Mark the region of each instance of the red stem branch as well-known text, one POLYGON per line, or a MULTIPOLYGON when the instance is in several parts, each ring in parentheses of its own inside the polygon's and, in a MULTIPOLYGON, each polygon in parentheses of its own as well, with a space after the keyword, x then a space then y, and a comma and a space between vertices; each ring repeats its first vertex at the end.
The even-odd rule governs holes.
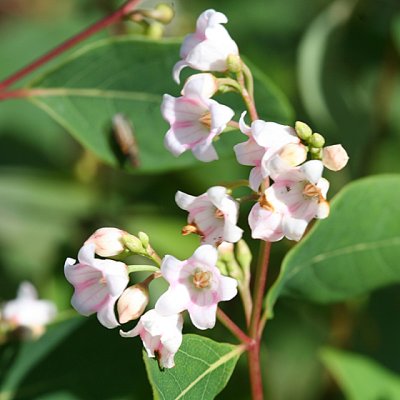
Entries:
POLYGON ((233 335, 237 337, 240 341, 246 344, 252 344, 253 340, 244 333, 223 311, 219 308, 217 310, 217 316, 219 320, 227 329, 231 331, 233 335))
POLYGON ((8 87, 34 71, 43 65, 92 35, 105 28, 117 22, 127 14, 133 11, 134 8, 138 5, 141 0, 129 0, 122 6, 112 14, 104 18, 66 41, 52 50, 18 71, 0 83, 0 91, 2 91, 8 87))

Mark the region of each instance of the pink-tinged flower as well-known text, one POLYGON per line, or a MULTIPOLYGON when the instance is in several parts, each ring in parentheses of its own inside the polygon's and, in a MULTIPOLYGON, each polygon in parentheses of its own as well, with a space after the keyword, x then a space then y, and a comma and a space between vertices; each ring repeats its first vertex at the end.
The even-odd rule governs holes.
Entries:
POLYGON ((323 148, 322 155, 322 161, 325 167, 333 171, 339 171, 345 167, 349 159, 349 157, 345 149, 340 145, 334 145, 323 148))
POLYGON ((84 244, 95 244, 95 253, 103 257, 110 257, 115 256, 123 252, 125 248, 122 242, 122 237, 128 233, 117 228, 109 227, 105 227, 97 230, 88 238, 84 244))
POLYGON ((202 330, 215 327, 217 306, 219 301, 224 301, 231 300, 237 293, 237 280, 222 275, 216 266, 218 255, 216 248, 210 245, 201 245, 188 260, 181 261, 169 255, 164 257, 161 267, 161 273, 170 285, 169 289, 159 298, 155 306, 156 311, 163 315, 172 315, 183 311, 188 310, 192 322, 197 328, 202 330))
POLYGON ((110 329, 119 325, 114 312, 114 307, 117 300, 121 295, 128 284, 129 278, 127 268, 124 263, 111 260, 103 260, 94 258, 94 252, 95 248, 94 244, 89 244, 83 246, 80 250, 78 256, 79 261, 76 265, 74 259, 68 258, 65 263, 64 268, 64 272, 67 279, 74 287, 75 289, 71 302, 72 306, 81 314, 87 316, 96 313, 98 319, 101 324, 110 329))
POLYGON ((237 45, 232 39, 226 29, 221 25, 228 22, 227 17, 223 14, 214 10, 210 9, 203 12, 198 18, 195 32, 186 36, 182 45, 180 53, 182 60, 176 63, 173 69, 173 76, 175 81, 179 83, 179 76, 182 69, 188 66, 196 70, 205 71, 223 71, 227 70, 227 59, 230 54, 237 55, 239 54, 237 45))
POLYGON ((170 368, 174 367, 174 356, 178 350, 182 342, 182 335, 183 319, 180 314, 174 314, 167 316, 163 316, 153 309, 145 313, 140 319, 135 328, 127 332, 120 331, 121 337, 134 337, 139 335, 142 340, 144 346, 149 357, 157 359, 161 368, 170 368))
POLYGON ((117 306, 118 314, 120 323, 124 324, 129 321, 136 319, 142 315, 149 301, 149 295, 148 286, 142 283, 138 283, 125 289, 118 301, 117 306))
POLYGON ((252 209, 249 215, 249 224, 252 230, 252 237, 270 241, 278 241, 284 236, 291 240, 300 240, 304 233, 309 222, 314 218, 323 219, 329 215, 329 204, 325 198, 329 187, 329 182, 322 177, 323 166, 321 161, 313 160, 305 163, 299 167, 281 170, 272 168, 271 175, 275 182, 264 192, 259 201, 252 209))
POLYGON ((39 300, 35 287, 30 282, 22 282, 19 287, 16 299, 5 303, 2 310, 2 319, 12 327, 17 328, 21 327, 30 329, 35 336, 38 336, 44 332, 44 326, 51 322, 56 317, 57 311, 55 304, 51 301, 47 300, 39 300))
MULTIPOLYGON (((297 136, 294 129, 288 126, 282 125, 272 122, 266 122, 262 120, 256 120, 252 122, 251 127, 247 126, 244 121, 245 112, 241 114, 240 123, 240 130, 250 138, 247 141, 233 146, 238 162, 243 165, 254 166, 250 174, 249 182, 252 189, 258 191, 261 182, 270 175, 270 170, 269 163, 274 156, 279 155, 279 152, 283 150, 286 145, 293 144, 299 144, 300 140, 297 136)), ((298 157, 299 151, 295 151, 295 156, 288 157, 289 151, 286 151, 285 157, 289 163, 293 164, 293 160, 304 162, 305 158, 298 157)))
POLYGON ((164 143, 166 147, 173 155, 178 156, 187 150, 191 150, 196 158, 205 162, 209 162, 219 158, 212 143, 214 138, 221 133, 225 129, 227 124, 232 118, 234 114, 233 110, 207 97, 216 91, 215 78, 210 78, 211 74, 199 74, 203 76, 193 76, 185 85, 182 92, 183 96, 176 98, 167 94, 164 95, 161 107, 162 114, 165 120, 170 124, 170 128, 165 136, 164 143))
POLYGON ((183 234, 194 233, 199 234, 204 244, 208 244, 219 245, 222 241, 231 242, 233 243, 239 241, 242 236, 243 231, 236 225, 238 218, 238 204, 232 197, 228 195, 225 187, 216 186, 208 189, 206 193, 196 197, 179 191, 176 193, 175 200, 179 207, 189 212, 188 219, 189 225, 183 229, 183 234))

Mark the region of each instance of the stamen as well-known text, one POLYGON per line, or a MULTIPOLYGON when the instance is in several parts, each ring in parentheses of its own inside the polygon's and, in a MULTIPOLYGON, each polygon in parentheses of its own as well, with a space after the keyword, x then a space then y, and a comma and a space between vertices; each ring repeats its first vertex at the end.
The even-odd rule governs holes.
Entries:
POLYGON ((259 199, 259 203, 261 207, 269 211, 274 212, 274 208, 268 201, 264 193, 259 199))
POLYGON ((193 278, 193 283, 196 288, 202 289, 206 288, 210 285, 210 281, 212 276, 211 272, 207 271, 198 271, 194 273, 193 278))
POLYGON ((182 235, 185 236, 193 233, 196 234, 200 234, 198 229, 196 225, 194 224, 189 224, 185 226, 184 226, 181 231, 182 235))
POLYGON ((199 120, 199 122, 206 126, 208 128, 212 127, 211 126, 212 121, 211 114, 210 112, 207 112, 201 116, 199 120))
POLYGON ((220 209, 216 209, 215 213, 214 214, 216 218, 220 219, 224 218, 224 214, 220 209))
POLYGON ((322 196, 321 191, 320 189, 313 184, 311 183, 307 183, 304 188, 302 193, 303 193, 304 196, 314 198, 312 197, 316 197, 320 198, 322 196))
POLYGON ((98 284, 105 285, 107 284, 105 283, 107 283, 105 278, 103 277, 101 277, 98 282, 100 283, 98 284))

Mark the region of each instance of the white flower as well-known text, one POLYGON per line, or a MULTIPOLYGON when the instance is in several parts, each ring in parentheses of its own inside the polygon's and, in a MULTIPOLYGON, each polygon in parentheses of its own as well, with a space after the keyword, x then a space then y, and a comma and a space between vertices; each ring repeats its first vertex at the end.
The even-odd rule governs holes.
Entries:
MULTIPOLYGON (((250 186, 254 191, 258 191, 261 182, 270 175, 270 161, 282 151, 287 144, 299 144, 300 140, 296 135, 295 130, 288 126, 282 125, 272 122, 266 122, 262 120, 256 120, 252 122, 251 127, 247 126, 244 121, 245 112, 241 114, 240 123, 240 130, 250 138, 247 141, 233 146, 238 162, 243 165, 254 166, 250 174, 250 186)), ((294 159, 297 162, 306 160, 298 156, 299 152, 295 151, 295 157, 291 156, 289 159, 287 152, 282 154, 292 165, 294 159)))
POLYGON ((147 286, 139 283, 129 287, 124 291, 118 301, 117 306, 120 324, 121 322, 123 324, 129 321, 136 319, 142 315, 149 301, 149 292, 147 286))
POLYGON ((238 204, 232 197, 228 195, 225 187, 215 186, 207 190, 207 192, 197 197, 178 191, 175 197, 176 202, 179 207, 189 212, 188 219, 189 227, 192 227, 194 233, 198 233, 202 239, 202 243, 218 245, 223 241, 232 242, 237 242, 242 236, 243 231, 236 225, 238 218, 238 204))
POLYGON ((109 227, 105 227, 97 230, 88 238, 84 244, 89 244, 93 243, 95 246, 95 253, 103 257, 110 257, 115 256, 123 252, 125 248, 122 242, 122 237, 127 234, 126 232, 117 228, 109 227))
POLYGON ((179 76, 182 69, 187 66, 200 71, 225 71, 227 68, 227 59, 230 54, 239 55, 238 48, 236 44, 222 25, 228 21, 226 15, 211 9, 203 12, 198 18, 195 32, 186 36, 182 45, 180 53, 182 60, 175 64, 173 71, 174 80, 179 84, 179 76))
POLYGON ((22 282, 19 287, 16 299, 5 303, 2 310, 2 319, 13 327, 16 328, 21 327, 31 329, 34 335, 39 336, 44 330, 44 326, 51 322, 55 318, 57 311, 55 304, 51 301, 47 300, 39 300, 35 287, 30 282, 22 282))
POLYGON ((164 143, 166 147, 173 155, 178 156, 187 150, 191 150, 196 158, 205 162, 209 162, 219 158, 212 143, 214 138, 221 133, 225 129, 227 124, 232 118, 234 114, 233 110, 228 107, 210 99, 217 89, 215 79, 209 74, 199 74, 192 77, 188 80, 183 89, 181 97, 176 98, 167 94, 164 95, 161 110, 164 119, 170 124, 170 128, 165 136, 164 143))
POLYGON ((127 268, 124 263, 111 260, 106 260, 96 259, 94 256, 95 244, 89 244, 83 246, 80 250, 78 256, 79 261, 76 265, 74 259, 68 258, 65 263, 64 268, 64 272, 67 279, 75 288, 74 294, 71 300, 72 305, 81 315, 88 316, 97 312, 97 317, 100 323, 106 327, 111 329, 119 325, 114 312, 114 306, 117 300, 121 295, 129 282, 129 278, 127 268))
POLYGON ((270 241, 278 241, 284 236, 291 240, 300 240, 304 233, 309 222, 314 218, 323 219, 329 215, 329 205, 326 200, 326 196, 330 183, 322 177, 323 165, 319 160, 311 160, 299 167, 283 170, 275 170, 271 164, 271 176, 274 180, 273 185, 266 189, 260 200, 252 209, 249 215, 249 224, 252 230, 252 237, 270 241))
POLYGON ((215 327, 217 306, 219 301, 224 301, 231 300, 237 293, 237 281, 231 277, 222 276, 219 270, 216 266, 218 254, 216 249, 210 245, 201 245, 188 260, 181 261, 169 255, 164 257, 161 267, 161 272, 164 278, 169 282, 170 286, 168 290, 159 298, 155 306, 156 311, 162 315, 168 316, 188 310, 192 323, 199 329, 206 329, 215 327))
POLYGON ((180 314, 175 314, 167 316, 162 316, 153 309, 145 313, 140 319, 135 328, 127 332, 120 331, 121 337, 134 337, 139 335, 142 340, 148 356, 152 358, 157 358, 159 363, 162 368, 170 368, 174 367, 174 355, 178 350, 182 342, 182 335, 183 319, 180 314))
POLYGON ((323 148, 322 157, 322 161, 325 167, 333 171, 339 171, 345 167, 349 159, 348 155, 345 149, 340 145, 334 145, 323 148))

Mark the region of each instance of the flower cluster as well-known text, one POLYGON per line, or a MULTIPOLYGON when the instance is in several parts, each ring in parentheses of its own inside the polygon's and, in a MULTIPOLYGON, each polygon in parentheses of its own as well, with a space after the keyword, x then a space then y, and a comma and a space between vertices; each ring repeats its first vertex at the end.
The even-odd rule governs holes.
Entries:
POLYGON ((246 138, 232 148, 238 163, 252 167, 246 185, 252 193, 238 200, 232 196, 232 189, 221 186, 212 187, 197 197, 178 191, 175 198, 177 205, 188 213, 187 223, 182 230, 183 235, 194 233, 199 235, 201 243, 189 259, 181 261, 168 254, 162 260, 151 247, 147 235, 141 233, 136 237, 116 228, 103 228, 97 231, 85 242, 78 255, 78 261, 67 259, 65 265, 65 276, 75 289, 72 299, 72 306, 83 315, 97 314, 98 321, 109 329, 141 317, 136 326, 127 332, 120 330, 122 337, 140 336, 149 357, 156 357, 161 368, 174 367, 174 356, 182 342, 183 312, 187 311, 194 326, 202 330, 215 327, 218 302, 230 300, 240 292, 244 305, 247 323, 251 313, 251 298, 249 290, 251 252, 241 239, 243 230, 237 226, 240 202, 248 200, 255 201, 248 218, 253 238, 271 242, 286 238, 299 241, 313 218, 326 218, 329 213, 329 205, 326 199, 329 183, 322 176, 324 166, 334 171, 340 170, 347 162, 347 154, 340 145, 324 147, 325 141, 321 135, 313 132, 305 123, 297 122, 294 127, 260 119, 256 110, 251 73, 240 57, 238 47, 222 24, 227 22, 226 15, 207 9, 197 20, 196 31, 185 38, 181 50, 181 60, 173 67, 173 77, 179 84, 181 70, 186 67, 202 72, 191 76, 184 83, 180 98, 164 94, 161 109, 162 115, 170 126, 164 140, 166 148, 176 157, 190 150, 197 159, 206 163, 219 159, 214 142, 227 128, 239 129, 246 138), (239 121, 234 121, 235 111, 212 98, 216 92, 234 91, 242 97, 247 110, 242 112, 239 121), (149 299, 149 285, 152 280, 163 277, 170 286, 156 301, 154 308, 145 312, 149 299), (127 265, 122 261, 131 254, 147 257, 156 265, 127 265), (128 287, 130 280, 129 274, 137 271, 152 272, 144 281, 128 287), (248 111, 251 121, 250 126, 245 122, 248 111))
MULTIPOLYGON (((297 241, 301 239, 309 223, 313 218, 322 219, 329 215, 329 205, 326 199, 329 183, 322 175, 324 166, 336 172, 346 165, 348 157, 341 145, 324 147, 325 141, 321 135, 313 132, 305 123, 297 122, 295 128, 277 123, 260 119, 257 114, 252 89, 248 83, 253 80, 248 68, 240 58, 237 46, 222 24, 227 22, 226 16, 213 10, 207 10, 198 17, 196 32, 186 37, 181 49, 181 60, 175 66, 172 74, 178 83, 181 68, 188 66, 202 72, 189 77, 182 88, 182 97, 176 98, 166 94, 161 106, 162 114, 170 126, 165 138, 165 145, 175 157, 190 149, 198 160, 207 162, 219 159, 212 142, 229 126, 238 127, 247 139, 235 145, 234 150, 238 163, 252 167, 248 181, 248 185, 257 201, 251 210, 248 219, 253 238, 274 242, 286 238, 297 241), (234 110, 210 98, 219 91, 237 91, 243 98, 252 118, 250 126, 245 123, 246 112, 242 113, 238 122, 232 121, 234 110)), ((234 243, 241 238, 242 230, 236 226, 238 215, 238 203, 227 188, 218 186, 208 189, 206 193, 196 197, 180 192, 176 196, 177 206, 189 212, 188 223, 182 230, 182 234, 195 233, 200 235, 202 242, 216 246, 224 241, 234 243)))
POLYGON ((157 263, 158 257, 148 243, 148 236, 142 233, 139 238, 116 228, 100 228, 88 239, 79 251, 78 261, 68 258, 65 263, 64 272, 67 280, 75 287, 71 302, 73 307, 81 314, 87 316, 95 314, 102 325, 110 329, 140 317, 138 324, 128 332, 120 331, 122 337, 140 336, 143 342, 149 357, 156 357, 162 369, 174 367, 174 357, 182 341, 183 311, 187 310, 191 320, 198 329, 214 328, 218 302, 232 299, 237 293, 237 281, 230 277, 222 275, 217 267, 217 249, 209 244, 201 245, 188 260, 181 261, 167 254, 160 263, 160 268, 152 266, 128 266, 123 262, 108 258, 104 259, 97 256, 122 258, 134 254, 148 257, 157 263), (144 313, 149 300, 148 286, 152 280, 162 276, 170 285, 168 289, 157 301, 154 308, 144 313), (129 287, 129 273, 139 270, 156 271, 145 280, 129 287), (118 319, 115 311, 117 305, 118 319))

